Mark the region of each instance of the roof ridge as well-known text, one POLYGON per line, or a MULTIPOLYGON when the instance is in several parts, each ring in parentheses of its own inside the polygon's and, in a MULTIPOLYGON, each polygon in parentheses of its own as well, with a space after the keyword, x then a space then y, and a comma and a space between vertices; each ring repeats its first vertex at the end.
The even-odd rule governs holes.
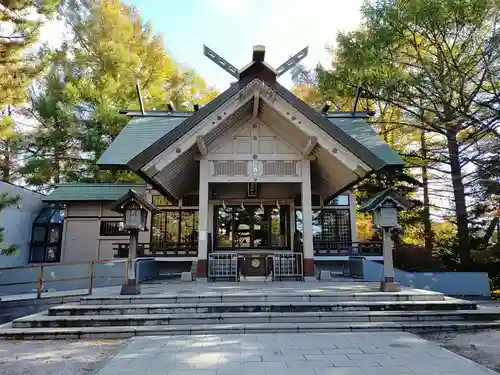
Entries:
POLYGON ((146 187, 147 185, 148 184, 134 183, 109 183, 103 182, 105 183, 62 183, 54 185, 55 187, 59 187, 63 186, 65 187, 86 186, 132 186, 136 187, 138 186, 142 186, 146 187))

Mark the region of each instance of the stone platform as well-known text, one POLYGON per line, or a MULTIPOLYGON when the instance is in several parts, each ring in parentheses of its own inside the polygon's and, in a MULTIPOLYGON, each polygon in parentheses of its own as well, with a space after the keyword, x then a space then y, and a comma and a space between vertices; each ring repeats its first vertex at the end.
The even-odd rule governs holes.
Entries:
POLYGON ((332 332, 382 330, 397 331, 406 330, 415 332, 424 331, 500 327, 500 311, 496 309, 478 309, 477 303, 448 297, 440 293, 404 288, 401 292, 389 293, 379 292, 379 283, 351 282, 315 282, 193 283, 189 284, 179 283, 143 284, 141 296, 121 296, 118 289, 101 291, 92 296, 82 297, 79 303, 51 307, 48 311, 20 318, 0 327, 0 339, 34 339, 121 338, 143 335, 177 335, 190 334, 284 332, 332 332))

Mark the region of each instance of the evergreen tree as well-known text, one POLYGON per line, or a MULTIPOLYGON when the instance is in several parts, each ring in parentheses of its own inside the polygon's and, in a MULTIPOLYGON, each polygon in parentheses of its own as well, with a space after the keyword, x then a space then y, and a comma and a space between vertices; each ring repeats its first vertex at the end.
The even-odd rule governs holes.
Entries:
POLYGON ((28 96, 28 88, 32 79, 40 73, 44 65, 43 60, 32 46, 38 41, 40 28, 56 11, 60 0, 0 0, 0 53, 0 177, 7 182, 17 178, 17 162, 21 133, 15 122, 16 106, 25 102, 28 96))
POLYGON ((334 56, 334 68, 320 74, 320 88, 327 90, 332 84, 353 87, 361 84, 371 96, 403 111, 408 126, 425 131, 425 140, 437 138, 434 155, 426 154, 427 161, 434 159, 435 165, 425 165, 450 180, 451 190, 447 200, 452 200, 458 237, 456 247, 462 263, 467 264, 470 260, 470 211, 476 179, 473 173, 464 172, 466 168, 473 168, 476 163, 468 155, 480 139, 495 133, 499 114, 496 104, 499 98, 498 73, 499 56, 497 39, 498 0, 411 0, 403 1, 391 0, 387 1, 368 1, 362 8, 363 24, 358 30, 339 36, 339 44, 334 56))
POLYGON ((40 84, 41 89, 33 95, 33 112, 40 125, 31 138, 29 153, 33 156, 23 169, 26 179, 40 188, 61 181, 116 181, 120 179, 136 179, 134 175, 101 170, 94 164, 127 122, 127 117, 119 114, 119 109, 139 109, 135 83, 140 83, 146 109, 166 109, 169 102, 173 103, 177 109, 191 109, 194 102, 204 104, 216 95, 215 91, 208 87, 202 78, 189 69, 183 69, 166 53, 163 38, 153 34, 151 25, 142 20, 137 10, 117 0, 82 1, 70 0, 62 5, 62 14, 72 32, 72 37, 52 58, 53 67, 50 73, 40 84))

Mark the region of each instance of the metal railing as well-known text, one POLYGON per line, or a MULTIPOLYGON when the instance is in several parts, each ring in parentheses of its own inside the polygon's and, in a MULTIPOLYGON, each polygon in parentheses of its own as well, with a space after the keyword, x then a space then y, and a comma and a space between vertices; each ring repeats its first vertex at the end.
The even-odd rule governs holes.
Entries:
MULTIPOLYGON (((208 254, 208 279, 212 281, 219 280, 232 280, 237 281, 242 277, 246 279, 246 275, 244 272, 246 262, 254 259, 246 257, 250 254, 246 252, 217 252, 208 254)), ((303 267, 303 256, 301 253, 283 252, 276 252, 265 256, 265 261, 264 270, 266 274, 265 277, 271 276, 273 281, 289 279, 304 280, 303 267)))
MULTIPOLYGON (((149 243, 138 243, 137 250, 137 257, 197 257, 198 251, 198 241, 189 241, 191 242, 177 243, 170 243, 166 242, 156 243, 157 242, 149 243)), ((115 252, 115 258, 128 258, 129 244, 127 243, 113 243, 113 249, 115 252)))
POLYGON ((239 276, 238 271, 238 254, 234 252, 228 253, 221 253, 212 253, 208 254, 208 279, 212 281, 219 279, 233 280, 237 281, 239 276))
POLYGON ((303 267, 303 257, 302 253, 282 252, 272 254, 273 260, 273 280, 293 279, 297 279, 304 280, 303 267))
POLYGON ((5 283, 0 283, 0 287, 9 286, 23 285, 36 284, 36 289, 34 290, 37 299, 41 299, 43 292, 49 292, 49 290, 44 290, 45 286, 55 282, 68 282, 82 280, 87 280, 87 290, 89 295, 93 294, 94 282, 97 279, 114 279, 118 278, 126 281, 128 277, 128 268, 127 266, 128 260, 123 260, 107 259, 105 260, 100 260, 75 262, 53 263, 35 265, 11 267, 4 267, 0 268, 0 272, 31 269, 37 272, 36 280, 30 280, 5 283), (46 278, 44 271, 54 267, 59 267, 79 265, 80 264, 88 264, 88 268, 85 276, 53 278, 53 273, 50 278, 46 278), (102 263, 123 263, 123 275, 96 275, 96 265, 102 263))

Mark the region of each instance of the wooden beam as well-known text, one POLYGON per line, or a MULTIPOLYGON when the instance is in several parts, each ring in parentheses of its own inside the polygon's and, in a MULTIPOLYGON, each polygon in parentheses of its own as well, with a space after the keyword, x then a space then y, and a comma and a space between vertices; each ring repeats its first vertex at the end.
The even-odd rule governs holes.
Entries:
POLYGON ((202 156, 203 157, 207 156, 208 152, 208 150, 203 138, 203 136, 198 135, 196 138, 196 140, 197 146, 202 156))
POLYGON ((318 140, 316 136, 310 136, 306 145, 302 153, 303 153, 304 156, 309 156, 312 151, 317 144, 318 142, 318 140))
POLYGON ((253 112, 253 116, 254 118, 258 117, 259 101, 260 95, 259 91, 255 91, 254 94, 253 112))

